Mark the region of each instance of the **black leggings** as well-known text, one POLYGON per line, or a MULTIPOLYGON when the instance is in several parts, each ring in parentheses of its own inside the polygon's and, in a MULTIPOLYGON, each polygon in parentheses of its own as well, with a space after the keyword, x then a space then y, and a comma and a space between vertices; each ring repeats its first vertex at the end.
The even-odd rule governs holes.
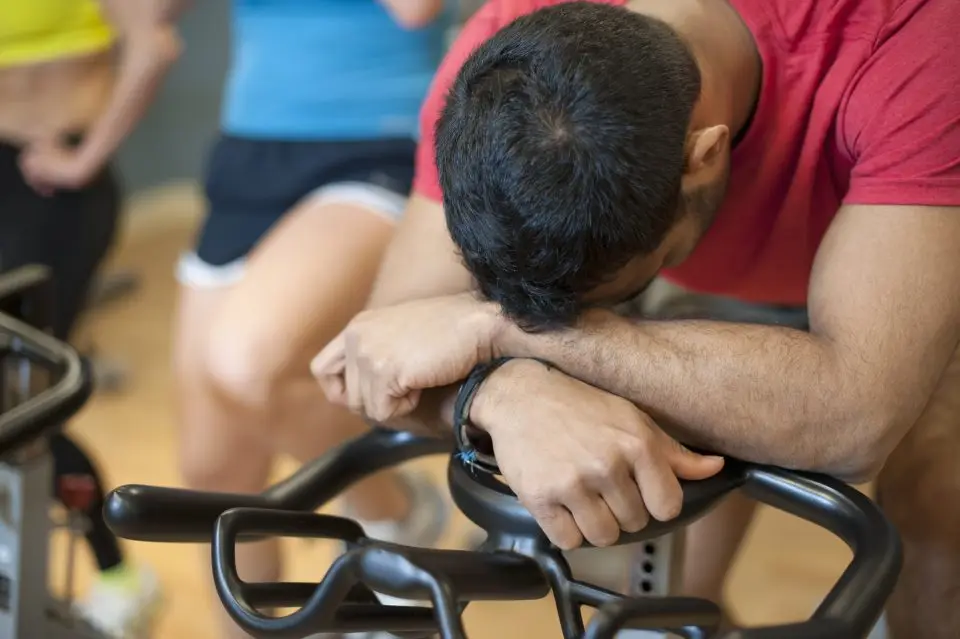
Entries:
MULTIPOLYGON (((50 197, 41 197, 25 183, 16 161, 21 149, 0 142, 0 271, 6 271, 30 264, 46 265, 52 270, 55 293, 55 305, 51 328, 57 338, 67 341, 84 307, 93 278, 115 240, 120 207, 119 190, 111 172, 105 171, 84 188, 74 191, 60 191, 50 197)), ((106 570, 121 564, 122 557, 117 539, 106 526, 102 514, 104 493, 102 481, 90 457, 67 436, 60 433, 51 439, 50 447, 55 469, 54 486, 65 475, 81 474, 92 477, 98 491, 86 513, 91 523, 87 538, 100 570, 106 570)))

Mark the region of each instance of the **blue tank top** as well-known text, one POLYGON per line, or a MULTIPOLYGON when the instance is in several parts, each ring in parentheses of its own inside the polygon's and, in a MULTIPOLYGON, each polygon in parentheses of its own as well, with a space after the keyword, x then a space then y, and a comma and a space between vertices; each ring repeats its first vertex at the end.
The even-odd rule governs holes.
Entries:
POLYGON ((226 85, 222 113, 222 130, 236 136, 288 140, 358 140, 417 136, 418 110, 445 49, 445 33, 451 22, 449 8, 441 18, 422 29, 408 30, 398 25, 377 0, 233 0, 232 62, 226 85))

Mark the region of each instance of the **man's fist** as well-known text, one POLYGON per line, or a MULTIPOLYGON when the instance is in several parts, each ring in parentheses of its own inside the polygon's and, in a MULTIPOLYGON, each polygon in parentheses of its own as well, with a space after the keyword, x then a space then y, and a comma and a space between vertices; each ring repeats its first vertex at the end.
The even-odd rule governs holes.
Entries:
POLYGON ((408 414, 416 407, 422 390, 452 384, 464 379, 475 365, 493 357, 493 338, 500 318, 495 306, 478 300, 469 294, 422 300, 361 313, 312 361, 311 369, 330 402, 346 406, 374 420, 384 421, 408 414))
POLYGON ((693 453, 663 432, 649 417, 630 402, 530 360, 513 360, 494 372, 479 391, 471 411, 471 421, 491 435, 497 462, 506 482, 538 522, 552 543, 563 549, 577 548, 585 539, 596 547, 614 544, 622 531, 635 532, 645 527, 651 517, 664 522, 679 515, 684 501, 679 479, 700 480, 713 476, 723 468, 723 458, 693 453))

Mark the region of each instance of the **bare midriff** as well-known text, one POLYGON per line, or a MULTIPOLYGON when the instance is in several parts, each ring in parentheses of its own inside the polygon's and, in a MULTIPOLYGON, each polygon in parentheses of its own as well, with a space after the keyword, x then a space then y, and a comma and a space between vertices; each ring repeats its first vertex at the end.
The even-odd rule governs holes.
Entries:
POLYGON ((88 129, 104 109, 111 92, 114 80, 114 55, 112 51, 103 51, 92 54, 50 61, 12 66, 0 67, 0 142, 17 145, 64 135, 81 133, 88 129))

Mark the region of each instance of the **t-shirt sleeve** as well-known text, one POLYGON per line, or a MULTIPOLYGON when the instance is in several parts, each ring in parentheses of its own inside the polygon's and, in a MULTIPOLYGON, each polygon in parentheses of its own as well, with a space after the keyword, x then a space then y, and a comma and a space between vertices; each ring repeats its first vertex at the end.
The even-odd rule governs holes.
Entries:
POLYGON ((849 187, 843 202, 850 204, 960 206, 960 63, 960 40, 956 33, 956 23, 960 13, 956 0, 932 0, 925 3, 910 3, 921 7, 908 17, 904 17, 895 32, 876 49, 853 86, 839 121, 841 141, 854 161, 849 187))
POLYGON ((436 201, 442 200, 442 195, 436 162, 435 143, 435 127, 445 105, 448 92, 462 66, 470 55, 484 42, 496 33, 499 28, 499 2, 495 0, 489 2, 472 16, 464 26, 439 67, 421 109, 419 122, 420 136, 417 152, 413 191, 417 194, 436 201))

